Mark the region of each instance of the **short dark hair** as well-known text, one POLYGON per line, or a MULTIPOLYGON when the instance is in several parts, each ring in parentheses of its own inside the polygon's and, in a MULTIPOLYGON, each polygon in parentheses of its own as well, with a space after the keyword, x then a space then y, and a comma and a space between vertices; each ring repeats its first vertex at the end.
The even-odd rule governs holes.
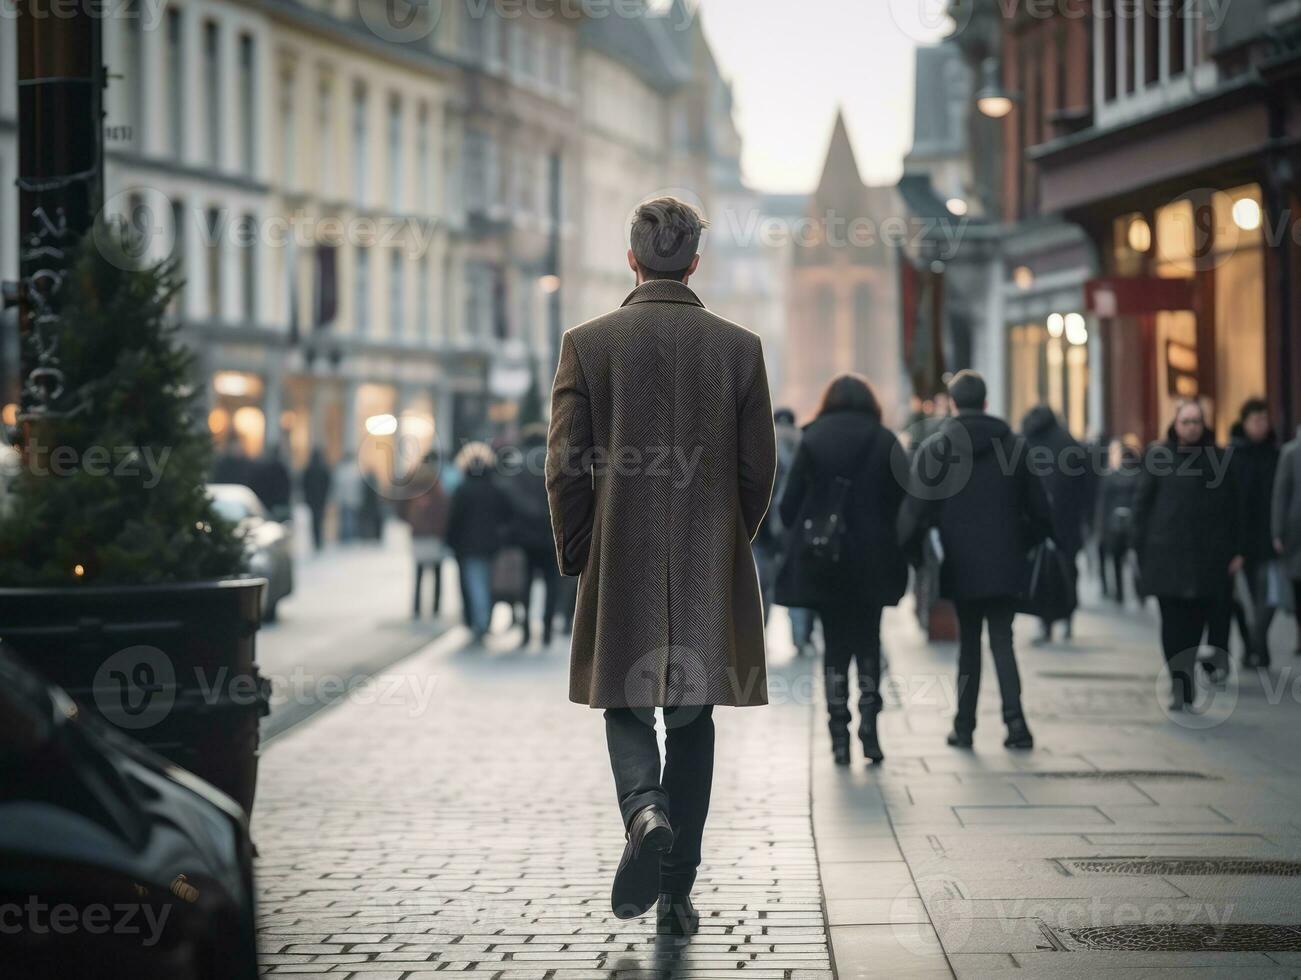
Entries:
POLYGON ((699 210, 690 204, 673 197, 663 197, 643 203, 636 211, 631 228, 630 240, 632 252, 644 278, 684 280, 698 251, 702 234, 708 223, 699 210))
POLYGON ((879 422, 882 418, 882 410, 878 399, 869 381, 863 376, 851 372, 836 377, 825 389, 818 413, 819 417, 830 412, 845 411, 855 411, 869 415, 879 422))
POLYGON ((982 376, 974 370, 964 369, 956 374, 948 383, 948 393, 959 411, 981 410, 987 402, 987 386, 982 376))
POLYGON ((1268 414, 1270 410, 1268 402, 1264 399, 1259 397, 1253 397, 1248 399, 1243 403, 1240 413, 1239 420, 1244 422, 1251 416, 1260 413, 1264 413, 1268 414))

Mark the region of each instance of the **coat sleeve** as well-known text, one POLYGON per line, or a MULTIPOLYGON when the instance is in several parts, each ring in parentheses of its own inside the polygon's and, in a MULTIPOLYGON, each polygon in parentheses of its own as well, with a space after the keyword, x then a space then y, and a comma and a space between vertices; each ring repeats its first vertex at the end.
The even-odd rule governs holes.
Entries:
POLYGON ((928 531, 939 523, 942 503, 927 491, 927 484, 921 475, 925 455, 929 453, 943 452, 940 441, 945 436, 933 436, 918 447, 910 466, 908 491, 903 495, 897 518, 897 542, 910 563, 919 568, 924 561, 923 542, 928 531))
POLYGON ((553 389, 545 473, 553 536, 559 567, 563 575, 578 576, 584 571, 591 543, 595 500, 592 470, 593 431, 591 420, 590 397, 578 353, 570 335, 563 336, 557 373, 553 389))
POLYGON ((785 479, 782 496, 778 504, 782 524, 786 527, 793 527, 798 519, 800 511, 807 493, 811 467, 808 450, 802 442, 796 452, 795 458, 785 479))
POLYGON ((1276 473, 1272 494, 1271 533, 1274 540, 1288 542, 1288 518, 1295 489, 1294 466, 1294 457, 1296 450, 1296 444, 1290 442, 1282 451, 1276 473))
POLYGON ((1158 487, 1151 460, 1151 454, 1155 451, 1154 447, 1149 449, 1143 460, 1143 464, 1140 468, 1134 497, 1133 542, 1134 549, 1141 562, 1150 523, 1152 512, 1155 505, 1158 487))
POLYGON ((747 390, 738 408, 738 478, 741 510, 748 536, 752 541, 759 529, 770 505, 776 473, 776 441, 770 394, 761 343, 756 340, 753 367, 747 390))

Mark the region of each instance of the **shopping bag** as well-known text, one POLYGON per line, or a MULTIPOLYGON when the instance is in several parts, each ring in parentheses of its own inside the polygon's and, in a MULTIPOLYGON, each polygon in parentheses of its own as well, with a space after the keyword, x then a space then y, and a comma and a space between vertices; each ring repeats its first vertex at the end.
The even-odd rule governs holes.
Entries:
POLYGON ((500 550, 493 561, 492 572, 492 594, 493 602, 505 602, 514 603, 527 601, 529 580, 527 555, 522 548, 509 547, 500 550))
POLYGON ((1017 611, 1051 622, 1061 621, 1070 617, 1076 609, 1077 601, 1074 575, 1069 562, 1052 540, 1048 539, 1036 546, 1030 554, 1029 587, 1017 606, 1017 611))

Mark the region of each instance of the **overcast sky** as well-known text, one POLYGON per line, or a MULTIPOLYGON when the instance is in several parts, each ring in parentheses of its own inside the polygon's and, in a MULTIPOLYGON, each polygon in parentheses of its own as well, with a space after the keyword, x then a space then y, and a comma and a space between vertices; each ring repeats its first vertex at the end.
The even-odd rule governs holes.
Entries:
POLYGON ((838 105, 843 106, 863 177, 869 183, 894 183, 899 176, 902 156, 911 144, 915 46, 942 37, 951 28, 941 15, 945 0, 730 0, 700 0, 700 15, 721 68, 734 84, 737 120, 745 140, 744 168, 748 183, 762 191, 807 192, 817 181, 838 105))

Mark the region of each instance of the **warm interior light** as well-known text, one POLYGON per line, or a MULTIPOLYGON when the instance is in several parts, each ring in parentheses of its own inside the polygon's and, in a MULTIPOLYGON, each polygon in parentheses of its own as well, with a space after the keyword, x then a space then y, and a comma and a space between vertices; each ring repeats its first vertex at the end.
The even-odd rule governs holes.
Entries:
POLYGON ((1056 339, 1060 339, 1065 331, 1065 319, 1060 313, 1052 313, 1047 319, 1047 330, 1051 338, 1056 339))
POLYGON ((257 377, 244 372, 232 371, 218 371, 213 376, 213 389, 217 394, 229 397, 240 398, 260 394, 261 388, 261 382, 257 377))
POLYGON ((961 217, 967 215, 969 208, 966 201, 960 198, 954 197, 946 201, 946 208, 953 215, 961 217))
POLYGON ((6 425, 16 425, 17 421, 18 405, 12 402, 5 405, 0 416, 0 420, 6 425))
POLYGON ((543 293, 552 294, 558 292, 561 286, 561 281, 559 277, 555 275, 545 275, 538 280, 539 286, 543 293))
POLYGON ((1152 247, 1152 236, 1151 227, 1143 217, 1135 217, 1130 223, 1127 230, 1127 240, 1131 249, 1136 252, 1145 253, 1152 247))
POLYGON ((1017 267, 1013 272, 1013 281, 1017 287, 1024 290, 1031 288, 1034 282, 1034 275, 1032 271, 1029 267, 1023 265, 1017 267))
POLYGON ((1245 231, 1254 231, 1260 227, 1261 221, 1261 207, 1253 198, 1242 198, 1233 203, 1232 210, 1232 217, 1238 228, 1245 231))
POLYGON ((365 422, 366 431, 371 435, 379 437, 392 435, 397 432, 398 424, 396 417, 391 414, 382 414, 368 417, 365 422))
POLYGON ((209 429, 214 436, 219 437, 223 435, 227 430, 230 423, 230 413, 224 408, 219 406, 210 411, 208 418, 209 429))
POLYGON ((1089 335, 1085 318, 1080 313, 1070 313, 1064 318, 1065 336, 1069 343, 1076 346, 1082 346, 1088 343, 1089 335))

